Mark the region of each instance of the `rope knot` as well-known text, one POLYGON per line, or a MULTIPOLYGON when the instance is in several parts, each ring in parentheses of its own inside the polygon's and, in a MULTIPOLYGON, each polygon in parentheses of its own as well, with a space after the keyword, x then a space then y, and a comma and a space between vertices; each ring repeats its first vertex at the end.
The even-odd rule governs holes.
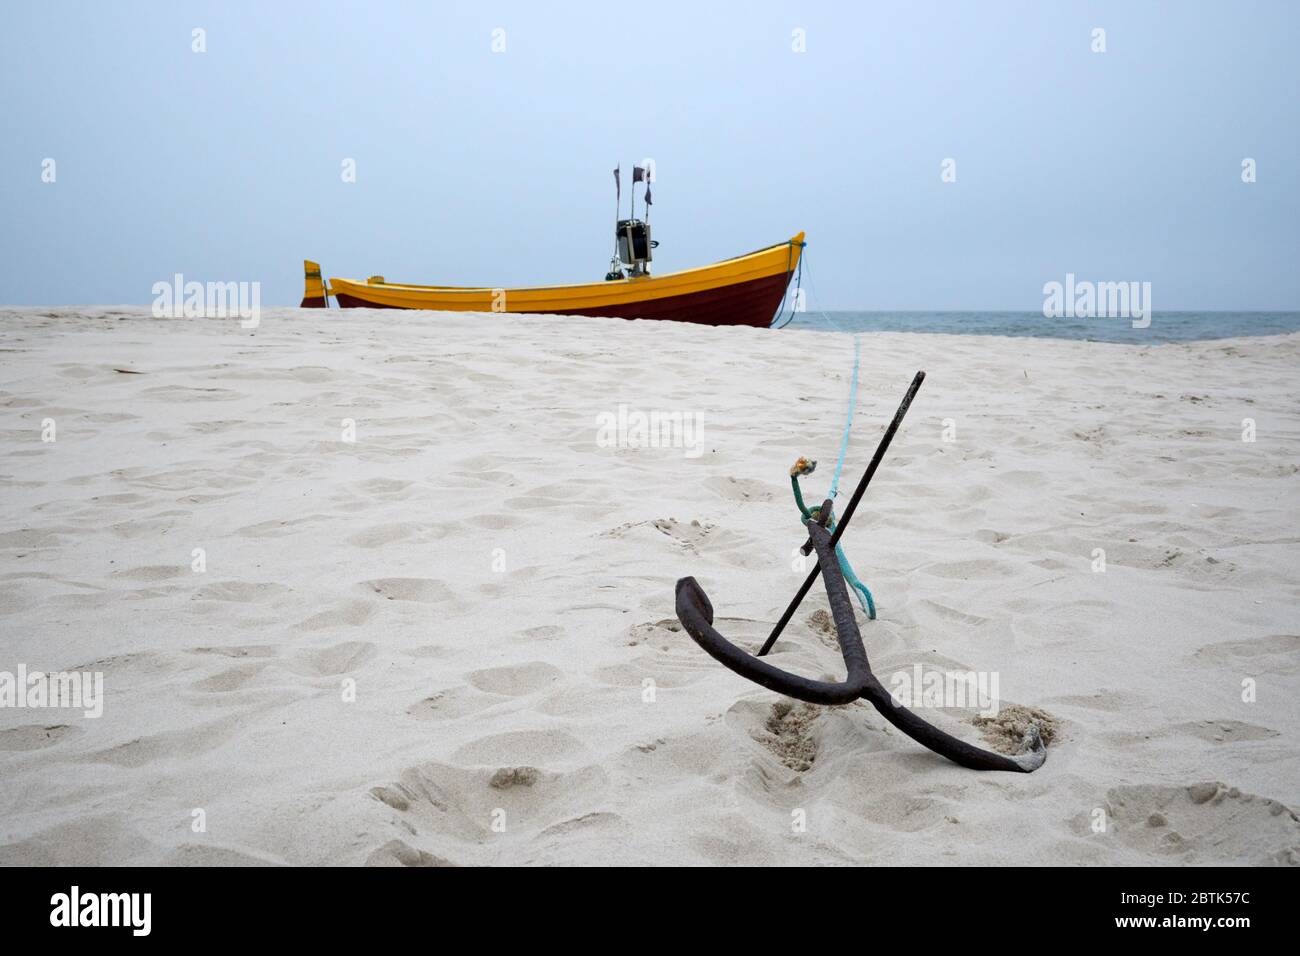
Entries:
POLYGON ((814 472, 817 464, 816 460, 813 460, 800 456, 791 468, 789 473, 792 478, 809 475, 814 472))

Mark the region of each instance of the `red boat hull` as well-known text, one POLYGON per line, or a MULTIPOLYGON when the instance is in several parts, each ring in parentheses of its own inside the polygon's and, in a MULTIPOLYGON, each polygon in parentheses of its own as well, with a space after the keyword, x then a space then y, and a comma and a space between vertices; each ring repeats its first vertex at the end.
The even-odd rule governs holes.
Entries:
MULTIPOLYGON (((708 290, 620 305, 535 313, 678 321, 719 326, 747 326, 765 328, 769 326, 782 302, 792 274, 787 272, 775 275, 708 290)), ((335 298, 341 308, 394 308, 350 294, 338 294, 335 298)), ((320 298, 304 299, 301 307, 325 307, 326 303, 320 298)))

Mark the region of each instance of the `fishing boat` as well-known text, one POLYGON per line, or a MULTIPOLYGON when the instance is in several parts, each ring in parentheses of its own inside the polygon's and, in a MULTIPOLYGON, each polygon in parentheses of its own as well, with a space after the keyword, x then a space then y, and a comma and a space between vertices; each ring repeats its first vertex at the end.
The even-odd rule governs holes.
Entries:
POLYGON ((668 320, 723 326, 769 327, 782 308, 791 279, 798 274, 805 234, 800 232, 783 242, 706 266, 652 276, 649 269, 657 242, 652 240, 648 218, 650 202, 649 187, 643 168, 634 166, 634 182, 646 181, 646 219, 636 218, 634 192, 631 218, 616 219, 614 256, 602 282, 519 288, 468 287, 391 282, 376 274, 365 281, 324 277, 318 262, 305 260, 305 291, 301 307, 326 308, 332 296, 340 308, 385 308, 450 311, 530 313, 668 320))

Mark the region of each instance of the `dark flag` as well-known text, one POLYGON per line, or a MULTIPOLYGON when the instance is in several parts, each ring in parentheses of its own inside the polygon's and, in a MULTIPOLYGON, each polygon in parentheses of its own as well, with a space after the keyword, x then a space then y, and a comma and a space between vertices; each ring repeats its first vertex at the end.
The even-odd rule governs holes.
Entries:
POLYGON ((651 191, 649 181, 647 180, 644 199, 646 206, 652 205, 651 191))
POLYGON ((648 181, 645 176, 645 168, 638 166, 634 166, 633 171, 633 183, 645 181, 648 181))
POLYGON ((616 198, 621 199, 621 184, 620 180, 621 166, 614 168, 613 173, 616 184, 616 198))

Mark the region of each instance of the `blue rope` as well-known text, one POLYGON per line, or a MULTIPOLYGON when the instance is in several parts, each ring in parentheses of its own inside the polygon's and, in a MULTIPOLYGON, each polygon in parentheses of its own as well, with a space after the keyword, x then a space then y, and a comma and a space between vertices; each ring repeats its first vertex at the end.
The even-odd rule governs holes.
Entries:
MULTIPOLYGON (((854 411, 856 407, 860 365, 860 337, 854 334, 854 359, 849 400, 838 460, 828 495, 832 499, 837 497, 839 481, 846 458, 854 411)), ((841 571, 847 583, 858 593, 860 605, 871 621, 876 619, 876 610, 872 594, 865 584, 858 578, 843 551, 841 545, 837 544, 835 551, 841 571)), ((796 502, 804 516, 805 521, 813 519, 803 502, 797 477, 792 471, 792 481, 796 502)), ((828 523, 828 531, 834 532, 835 524, 833 518, 828 523)))
POLYGON ((847 453, 854 412, 856 405, 860 363, 860 336, 854 334, 854 360, 851 380, 849 400, 839 453, 838 461, 829 490, 829 497, 833 499, 837 497, 839 482, 847 453))
MULTIPOLYGON (((872 594, 865 584, 857 577, 842 549, 842 545, 836 544, 836 555, 846 582, 858 592, 860 604, 870 620, 876 620, 876 610, 872 594)), ((832 521, 830 531, 834 531, 832 521)))
MULTIPOLYGON (((829 491, 829 497, 833 499, 837 497, 839 482, 847 453, 854 412, 857 402, 860 362, 860 337, 854 334, 854 360, 847 413, 838 460, 829 491)), ((848 584, 858 592, 860 604, 872 621, 877 617, 873 598, 868 588, 858 579, 840 545, 836 544, 836 553, 842 572, 848 584)), ((833 534, 833 521, 830 528, 833 534)))

